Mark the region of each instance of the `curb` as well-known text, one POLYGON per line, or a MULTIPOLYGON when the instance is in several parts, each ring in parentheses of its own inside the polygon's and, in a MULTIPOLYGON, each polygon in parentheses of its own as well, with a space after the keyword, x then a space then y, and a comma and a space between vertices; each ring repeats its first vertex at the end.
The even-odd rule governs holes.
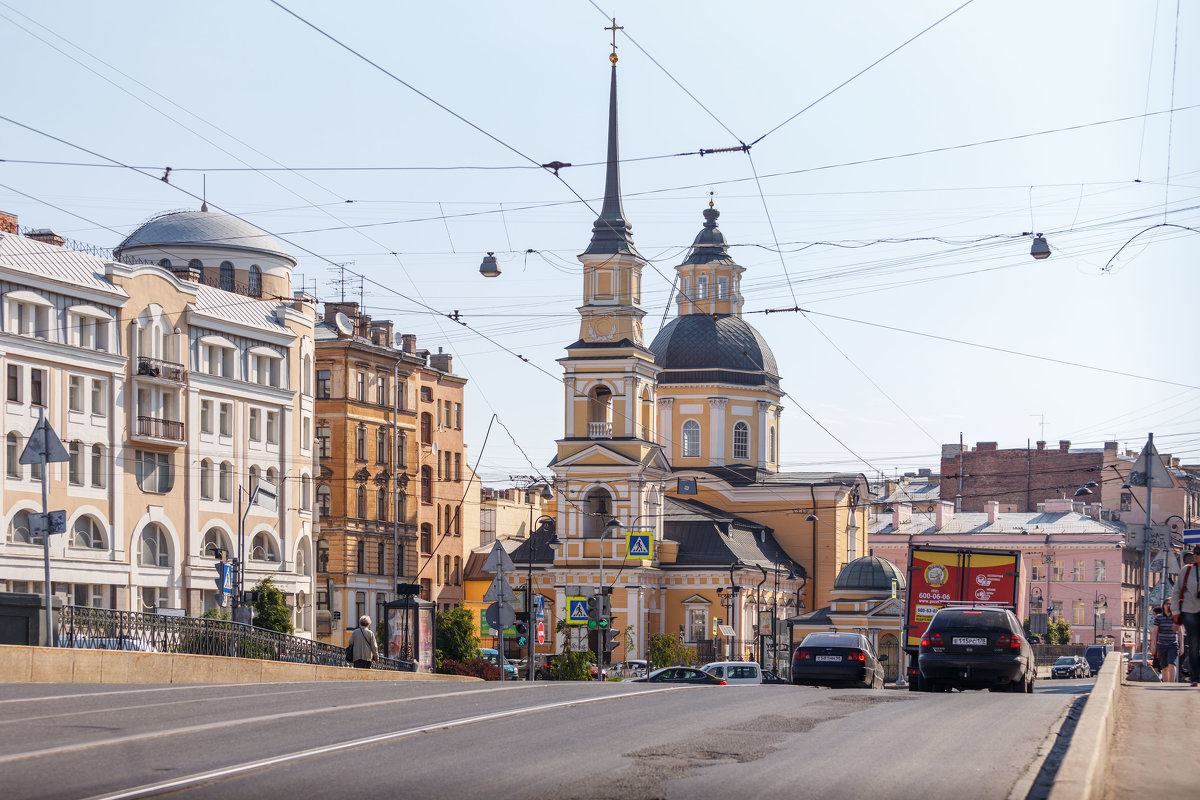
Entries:
POLYGON ((1124 676, 1121 654, 1114 652, 1107 656, 1077 723, 1068 748, 1058 769, 1048 796, 1048 800, 1091 800, 1102 797, 1104 792, 1104 778, 1107 772, 1110 742, 1114 732, 1117 705, 1124 676))

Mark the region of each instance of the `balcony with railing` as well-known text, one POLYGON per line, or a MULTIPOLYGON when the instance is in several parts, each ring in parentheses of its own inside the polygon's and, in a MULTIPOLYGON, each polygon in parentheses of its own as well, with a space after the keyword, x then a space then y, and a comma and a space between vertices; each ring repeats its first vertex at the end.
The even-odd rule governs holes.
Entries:
POLYGON ((136 419, 135 436, 165 441, 180 443, 184 441, 184 422, 148 416, 138 416, 136 419))
POLYGON ((608 421, 600 422, 588 422, 588 439, 612 439, 612 423, 608 421))
POLYGON ((135 367, 137 375, 165 380, 178 383, 186 382, 186 370, 182 364, 144 356, 138 356, 135 367))

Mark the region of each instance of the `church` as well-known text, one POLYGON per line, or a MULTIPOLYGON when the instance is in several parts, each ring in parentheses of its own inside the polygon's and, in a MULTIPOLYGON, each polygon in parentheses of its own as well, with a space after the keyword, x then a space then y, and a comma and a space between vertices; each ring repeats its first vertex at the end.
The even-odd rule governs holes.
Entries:
POLYGON ((566 619, 569 598, 608 596, 618 645, 609 661, 644 658, 649 634, 671 634, 705 661, 722 656, 784 666, 788 658, 785 620, 830 603, 839 569, 865 553, 869 490, 865 476, 854 473, 801 473, 781 471, 783 388, 769 343, 742 317, 741 267, 732 259, 711 200, 686 258, 675 268, 676 314, 648 344, 643 327, 642 280, 647 261, 639 254, 621 202, 618 137, 617 58, 612 54, 604 201, 581 260, 583 287, 578 336, 559 361, 563 372, 564 427, 553 460, 553 502, 547 510, 557 525, 540 528, 510 554, 518 570, 512 581, 524 585, 527 568, 549 618, 542 653, 562 649, 552 621, 566 619))

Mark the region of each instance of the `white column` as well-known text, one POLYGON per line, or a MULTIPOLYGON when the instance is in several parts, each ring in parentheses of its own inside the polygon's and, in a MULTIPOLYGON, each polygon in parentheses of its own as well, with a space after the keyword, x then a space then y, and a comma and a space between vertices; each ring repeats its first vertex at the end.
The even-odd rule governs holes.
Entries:
POLYGON ((632 375, 626 375, 624 379, 624 437, 631 438, 635 437, 636 413, 636 408, 635 377, 632 375))
POLYGON ((722 397, 711 397, 707 399, 710 406, 709 423, 709 447, 708 462, 713 465, 724 465, 726 461, 725 439, 726 423, 726 409, 728 402, 728 398, 722 397))
POLYGON ((574 436, 575 424, 576 400, 576 378, 573 376, 567 376, 564 383, 565 385, 566 403, 565 432, 566 437, 570 438, 574 436))
POLYGON ((675 436, 673 428, 673 398, 667 397, 657 397, 658 417, 657 443, 666 448, 669 458, 673 457, 677 450, 674 440, 675 436))
POLYGON ((757 402, 757 423, 756 427, 758 436, 758 469, 765 469, 767 465, 767 446, 769 435, 769 419, 768 412, 771 404, 767 401, 761 400, 757 402))

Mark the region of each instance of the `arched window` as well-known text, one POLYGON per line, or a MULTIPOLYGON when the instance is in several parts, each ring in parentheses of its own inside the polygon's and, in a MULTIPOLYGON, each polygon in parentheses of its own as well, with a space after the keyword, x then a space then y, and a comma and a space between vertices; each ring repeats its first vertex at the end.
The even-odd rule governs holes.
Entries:
POLYGON ((253 297, 260 297, 262 294, 262 276, 260 268, 256 265, 252 264, 249 269, 248 278, 248 294, 253 297))
POLYGON ((231 462, 222 462, 219 468, 219 499, 223 502, 231 502, 233 493, 233 471, 231 462))
POLYGON ((449 504, 445 506, 444 513, 445 522, 443 530, 448 534, 451 533, 452 527, 451 519, 452 517, 452 508, 449 504))
POLYGON ((260 532, 253 537, 250 551, 249 558, 253 560, 271 562, 279 562, 278 552, 273 537, 264 532, 260 532))
POLYGON ((450 573, 451 565, 451 556, 446 554, 443 558, 443 583, 447 584, 451 583, 451 577, 450 573))
POLYGON ((356 572, 361 574, 366 572, 366 560, 365 541, 359 540, 356 545, 356 572))
MULTIPOLYGON (((381 542, 377 544, 377 554, 376 573, 380 575, 385 574, 387 565, 386 562, 386 551, 385 544, 381 542)), ((380 614, 378 618, 383 618, 380 614)))
POLYGON ((234 268, 231 262, 225 261, 220 264, 220 288, 227 291, 233 291, 234 287, 234 268))
POLYGON ((776 461, 776 432, 773 427, 769 430, 768 447, 768 462, 773 463, 776 461))
POLYGON ((356 516, 359 518, 366 518, 367 514, 367 510, 366 489, 364 485, 359 485, 356 490, 356 516))
POLYGON ((311 356, 306 354, 303 358, 302 365, 302 393, 310 397, 313 392, 313 364, 311 356))
POLYGON ((82 515, 73 523, 72 540, 72 546, 77 548, 98 549, 105 549, 104 531, 100 524, 92 517, 87 515, 82 515))
POLYGON ((213 498, 213 464, 212 460, 206 458, 201 461, 200 470, 200 495, 201 499, 210 500, 213 498))
POLYGON ((17 511, 14 515, 9 527, 9 540, 14 543, 20 543, 33 544, 33 539, 30 526, 29 515, 27 511, 17 511))
POLYGON ((170 554, 167 535, 158 523, 148 523, 141 533, 139 555, 139 563, 144 566, 152 566, 167 567, 171 566, 170 554))
POLYGON ((203 262, 197 259, 193 259, 188 262, 188 267, 192 270, 197 271, 202 274, 204 267, 203 262))
POLYGON ((311 501, 312 481, 309 475, 305 474, 301 476, 300 489, 300 506, 303 511, 311 511, 311 501))
POLYGON ((329 486, 325 485, 318 486, 317 493, 316 492, 319 517, 324 518, 330 516, 331 502, 331 490, 329 486))
POLYGON ((421 443, 427 445, 432 443, 432 414, 425 412, 421 414, 420 427, 421 443))
POLYGON ((453 584, 460 585, 462 584, 461 575, 461 556, 455 556, 454 559, 453 584))
POLYGON ((420 527, 420 544, 421 552, 427 554, 432 551, 432 526, 428 523, 422 523, 420 527))
POLYGON ((387 428, 381 425, 377 430, 376 459, 376 464, 386 464, 388 460, 387 455, 388 433, 387 428))
POLYGON ((170 259, 164 258, 158 262, 158 266, 168 269, 172 269, 172 263, 170 259))
POLYGON ((317 569, 319 573, 328 571, 329 557, 329 542, 325 539, 320 539, 317 543, 317 569))
POLYGON ((376 518, 381 521, 387 520, 388 492, 387 487, 379 487, 377 490, 377 496, 376 500, 377 508, 377 513, 376 518))
POLYGON ((749 438, 750 432, 748 424, 743 421, 739 421, 734 425, 733 434, 733 458, 736 460, 745 460, 749 458, 749 438))
POLYGON ((701 452, 700 449, 700 423, 694 420, 689 420, 684 422, 682 429, 682 457, 699 457, 701 452))
POLYGON ((432 488, 433 480, 431 467, 424 465, 421 469, 421 502, 425 504, 432 504, 432 488))
POLYGON ((214 557, 214 549, 219 550, 224 550, 227 558, 233 555, 229 539, 221 529, 216 527, 211 527, 206 532, 202 540, 201 547, 202 554, 209 557, 214 557))
POLYGON ((254 491, 258 488, 260 481, 260 472, 258 466, 250 466, 248 474, 248 490, 253 495, 254 491))
POLYGON ((105 447, 101 444, 94 444, 91 448, 91 462, 90 479, 92 487, 103 488, 106 482, 105 457, 105 447))
POLYGON ((275 503, 278 504, 278 499, 280 484, 278 470, 274 467, 268 467, 265 478, 266 482, 266 488, 272 490, 276 495, 275 503))

